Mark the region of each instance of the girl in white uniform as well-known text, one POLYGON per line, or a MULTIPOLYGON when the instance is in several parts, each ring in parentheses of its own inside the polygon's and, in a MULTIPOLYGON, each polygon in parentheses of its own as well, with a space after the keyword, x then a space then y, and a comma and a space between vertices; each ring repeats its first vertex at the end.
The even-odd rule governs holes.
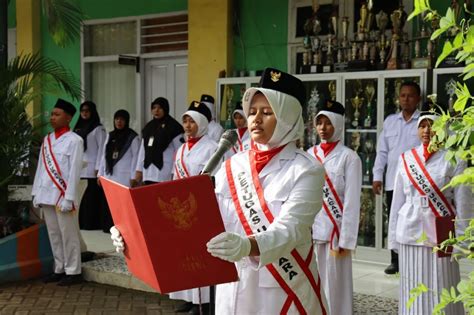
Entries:
POLYGON ((305 97, 304 86, 299 79, 275 69, 266 69, 261 77, 260 88, 249 88, 243 96, 243 109, 248 120, 248 126, 252 139, 256 145, 255 149, 238 153, 224 163, 216 176, 216 193, 226 231, 211 239, 207 244, 208 250, 213 256, 236 263, 240 281, 218 285, 216 291, 216 314, 328 314, 327 305, 321 288, 312 246, 311 229, 315 216, 322 204, 322 189, 324 181, 324 169, 320 163, 296 147, 295 141, 303 135, 302 103, 305 97))
POLYGON ((105 197, 102 190, 97 183, 97 175, 102 155, 102 151, 106 135, 105 129, 100 122, 100 118, 94 102, 86 101, 80 105, 80 116, 73 130, 83 139, 84 147, 84 165, 81 171, 81 179, 87 180, 87 187, 83 195, 80 203, 79 218, 79 224, 81 229, 90 230, 94 230, 101 229, 101 216, 103 212, 101 206, 105 197))
MULTIPOLYGON (((438 253, 433 253, 433 246, 439 243, 437 239, 437 232, 442 230, 441 226, 448 226, 455 215, 455 230, 457 235, 463 232, 473 214, 471 199, 471 192, 469 186, 458 186, 440 191, 455 176, 462 173, 466 166, 465 162, 459 161, 455 166, 445 159, 446 151, 428 152, 428 146, 432 136, 431 123, 439 117, 430 112, 423 112, 418 119, 418 134, 422 144, 402 154, 399 160, 390 215, 388 240, 390 249, 398 251, 400 262, 400 287, 399 314, 431 314, 435 305, 439 303, 442 289, 455 287, 460 280, 459 265, 449 257, 438 257, 438 253), (422 283, 431 290, 419 296, 410 308, 407 307, 410 290, 422 283), (426 236, 424 241, 420 242, 422 235, 426 236)), ((445 310, 446 314, 465 314, 461 303, 448 306, 445 310)))
POLYGON ((243 151, 250 149, 251 143, 250 134, 248 130, 247 124, 247 120, 244 113, 240 102, 238 102, 233 112, 232 116, 238 137, 236 145, 232 148, 232 152, 235 153, 243 151))
MULTIPOLYGON (((208 129, 208 120, 211 116, 211 113, 206 105, 200 102, 194 101, 186 112, 182 116, 182 121, 186 138, 186 142, 178 150, 175 157, 173 179, 178 179, 192 176, 199 175, 205 165, 217 148, 217 143, 210 138, 207 133, 208 129)), ((175 292, 170 294, 170 298, 184 300, 188 302, 177 308, 176 312, 181 312, 190 311, 191 314, 199 314, 199 305, 200 303, 204 314, 208 314, 209 304, 209 287, 203 287, 175 292)))
MULTIPOLYGON (((224 163, 216 175, 216 194, 226 231, 211 239, 206 246, 211 255, 236 264, 240 281, 216 286, 216 314, 328 314, 324 293, 321 288, 312 244, 311 229, 316 214, 322 206, 322 190, 324 182, 324 167, 304 151, 297 149, 295 141, 303 135, 304 127, 301 104, 305 101, 305 88, 299 79, 275 69, 265 69, 260 82, 261 87, 248 89, 244 95, 243 107, 249 123, 249 129, 256 148, 235 155, 224 163)), ((123 250, 125 245, 119 231, 113 227, 111 237, 118 252, 123 250)))
POLYGON ((352 298, 353 300, 352 263, 351 251, 355 249, 357 243, 360 208, 360 199, 362 180, 362 164, 358 155, 352 150, 342 144, 340 140, 342 136, 344 123, 344 106, 338 102, 326 101, 314 119, 314 125, 322 143, 307 150, 308 152, 324 165, 326 172, 326 179, 323 191, 323 207, 316 217, 313 227, 313 236, 316 246, 316 255, 321 279, 329 306, 330 314, 335 315, 353 314, 352 298))
POLYGON ((77 211, 78 187, 83 156, 83 145, 81 137, 70 131, 69 124, 76 111, 75 107, 70 103, 59 98, 51 113, 50 123, 54 130, 45 137, 42 145, 32 190, 33 203, 34 207, 41 207, 47 228, 54 259, 54 273, 46 278, 44 282, 59 282, 58 285, 65 286, 82 282, 81 269, 80 233, 77 221, 77 211))
POLYGON ((215 106, 215 102, 214 97, 211 96, 206 94, 202 94, 200 102, 204 103, 207 106, 211 113, 211 119, 209 119, 208 133, 209 137, 217 143, 219 142, 221 136, 224 131, 224 130, 221 125, 217 122, 216 121, 215 106))
MULTIPOLYGON (((118 110, 114 115, 114 130, 110 132, 107 136, 103 150, 103 153, 99 169, 98 176, 103 176, 128 187, 132 187, 136 186, 135 175, 135 171, 140 143, 140 139, 135 131, 129 128, 130 114, 125 110, 118 110)), ((112 220, 106 199, 104 197, 103 209, 104 207, 104 216, 102 219, 102 227, 103 231, 108 233, 113 224, 112 220)))

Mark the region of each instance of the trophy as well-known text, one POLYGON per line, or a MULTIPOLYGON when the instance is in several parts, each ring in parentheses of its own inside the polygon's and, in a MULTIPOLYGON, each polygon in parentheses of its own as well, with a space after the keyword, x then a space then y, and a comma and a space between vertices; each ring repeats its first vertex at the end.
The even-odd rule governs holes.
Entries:
POLYGON ((452 78, 445 84, 445 92, 446 90, 448 97, 449 95, 448 104, 448 110, 449 112, 453 112, 453 106, 455 99, 454 97, 456 93, 456 85, 457 85, 456 81, 452 78))
POLYGON ((372 152, 373 154, 374 145, 372 140, 373 139, 367 138, 364 145, 365 147, 365 151, 366 155, 365 157, 364 166, 363 183, 370 183, 370 181, 372 173, 372 152))
POLYGON ((400 99, 399 101, 400 90, 402 83, 402 79, 396 79, 394 85, 394 91, 393 102, 396 108, 396 113, 399 113, 400 111, 400 99))
POLYGON ((357 153, 360 146, 360 140, 361 134, 358 132, 355 132, 351 133, 351 148, 357 153))
POLYGON ((400 38, 401 28, 402 11, 400 9, 394 10, 390 17, 393 26, 390 52, 389 53, 390 57, 387 63, 387 69, 398 69, 399 67, 398 47, 398 43, 400 38))
POLYGON ((366 35, 366 27, 368 12, 368 8, 366 4, 364 3, 363 3, 360 9, 360 19, 358 23, 357 24, 357 39, 361 41, 365 39, 366 35))
POLYGON ((385 30, 389 20, 388 16, 385 12, 381 10, 376 16, 376 21, 378 29, 379 27, 380 36, 378 41, 379 51, 379 57, 380 61, 377 65, 377 69, 381 70, 385 69, 386 55, 386 44, 387 40, 385 34, 385 30))
POLYGON ((366 117, 364 120, 364 124, 363 124, 365 128, 371 128, 372 126, 372 101, 375 95, 375 88, 373 80, 369 81, 365 87, 364 92, 367 99, 367 106, 366 117))
POLYGON ((233 106, 232 105, 232 101, 234 93, 234 91, 228 84, 225 88, 225 96, 227 100, 226 107, 227 116, 225 121, 225 125, 226 129, 230 129, 232 128, 232 124, 233 122, 231 117, 233 109, 232 111, 233 106))
POLYGON ((336 89, 337 89, 336 85, 336 81, 335 80, 328 82, 328 88, 330 95, 330 99, 334 101, 336 100, 336 93, 337 93, 336 89))
POLYGON ((342 33, 343 37, 342 42, 342 46, 343 48, 347 48, 348 44, 348 39, 347 34, 348 36, 349 23, 349 19, 346 15, 345 17, 342 17, 341 26, 342 24, 342 33))
POLYGON ((360 95, 357 92, 356 96, 350 99, 351 101, 352 106, 354 109, 353 118, 354 118, 351 124, 352 124, 353 127, 356 128, 359 126, 359 120, 360 114, 359 110, 362 105, 364 101, 364 98, 358 96, 360 95))
POLYGON ((317 139, 317 135, 316 130, 313 125, 314 119, 316 115, 317 111, 317 105, 320 99, 319 93, 318 92, 316 84, 311 91, 310 99, 308 101, 307 113, 308 117, 306 124, 306 139, 305 143, 306 147, 310 147, 316 144, 317 139))

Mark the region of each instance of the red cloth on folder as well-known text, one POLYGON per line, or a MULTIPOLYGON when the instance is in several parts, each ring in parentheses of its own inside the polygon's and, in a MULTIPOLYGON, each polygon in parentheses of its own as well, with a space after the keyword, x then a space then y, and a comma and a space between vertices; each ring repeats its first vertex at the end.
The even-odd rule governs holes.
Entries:
POLYGON ((206 244, 211 238, 225 230, 218 206, 210 176, 201 175, 182 179, 134 188, 130 188, 101 177, 100 181, 105 192, 115 225, 123 236, 126 246, 124 253, 129 271, 134 275, 161 293, 165 293, 187 289, 237 281, 238 278, 235 265, 211 256, 207 251, 206 244))

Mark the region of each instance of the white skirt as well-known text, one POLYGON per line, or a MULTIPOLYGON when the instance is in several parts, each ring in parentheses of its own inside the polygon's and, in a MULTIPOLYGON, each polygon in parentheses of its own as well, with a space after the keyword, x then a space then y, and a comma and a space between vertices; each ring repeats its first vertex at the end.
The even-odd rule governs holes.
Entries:
MULTIPOLYGON (((434 253, 432 247, 406 245, 400 244, 399 258, 400 276, 400 287, 399 314, 411 314, 415 315, 424 314, 432 314, 432 310, 440 302, 440 295, 443 288, 450 289, 458 284, 460 280, 459 266, 457 262, 451 262, 449 257, 440 258, 434 253), (408 310, 407 304, 410 297, 410 291, 422 283, 430 290, 417 298, 408 310)), ((464 310, 461 303, 449 306, 445 308, 446 315, 453 314, 464 314, 464 310)))
POLYGON ((330 254, 330 246, 328 242, 323 243, 315 243, 315 250, 318 267, 322 285, 329 307, 331 315, 338 315, 353 314, 353 289, 352 266, 352 257, 350 253, 345 256, 336 258, 330 254))

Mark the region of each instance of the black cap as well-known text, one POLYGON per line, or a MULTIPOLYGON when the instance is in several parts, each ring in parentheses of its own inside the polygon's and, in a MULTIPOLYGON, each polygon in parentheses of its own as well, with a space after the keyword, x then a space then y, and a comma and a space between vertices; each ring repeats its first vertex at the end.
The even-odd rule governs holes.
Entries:
POLYGON ((200 101, 202 102, 206 102, 210 103, 215 104, 215 102, 214 97, 210 96, 212 95, 202 94, 201 99, 200 101))
POLYGON ((77 111, 74 105, 69 102, 64 100, 60 98, 59 97, 54 107, 57 108, 59 108, 63 110, 70 115, 73 116, 76 112, 77 111))
POLYGON ((188 111, 195 111, 205 116, 209 122, 211 121, 212 117, 211 113, 208 107, 204 103, 196 101, 192 101, 188 109, 188 111))
POLYGON ((318 107, 319 109, 319 111, 326 111, 335 113, 340 115, 344 115, 345 114, 345 110, 344 106, 340 103, 336 101, 328 100, 324 100, 322 101, 321 101, 318 107))
POLYGON ((306 98, 306 93, 305 88, 301 80, 289 74, 273 68, 266 68, 262 75, 259 83, 259 87, 278 91, 292 96, 296 98, 302 106, 305 102, 306 98))
POLYGON ((167 99, 163 97, 157 97, 151 104, 151 109, 153 109, 153 106, 156 105, 160 105, 160 106, 164 111, 167 114, 169 114, 169 103, 167 99))
POLYGON ((243 110, 242 106, 242 102, 240 101, 238 101, 235 106, 234 110, 243 110))

